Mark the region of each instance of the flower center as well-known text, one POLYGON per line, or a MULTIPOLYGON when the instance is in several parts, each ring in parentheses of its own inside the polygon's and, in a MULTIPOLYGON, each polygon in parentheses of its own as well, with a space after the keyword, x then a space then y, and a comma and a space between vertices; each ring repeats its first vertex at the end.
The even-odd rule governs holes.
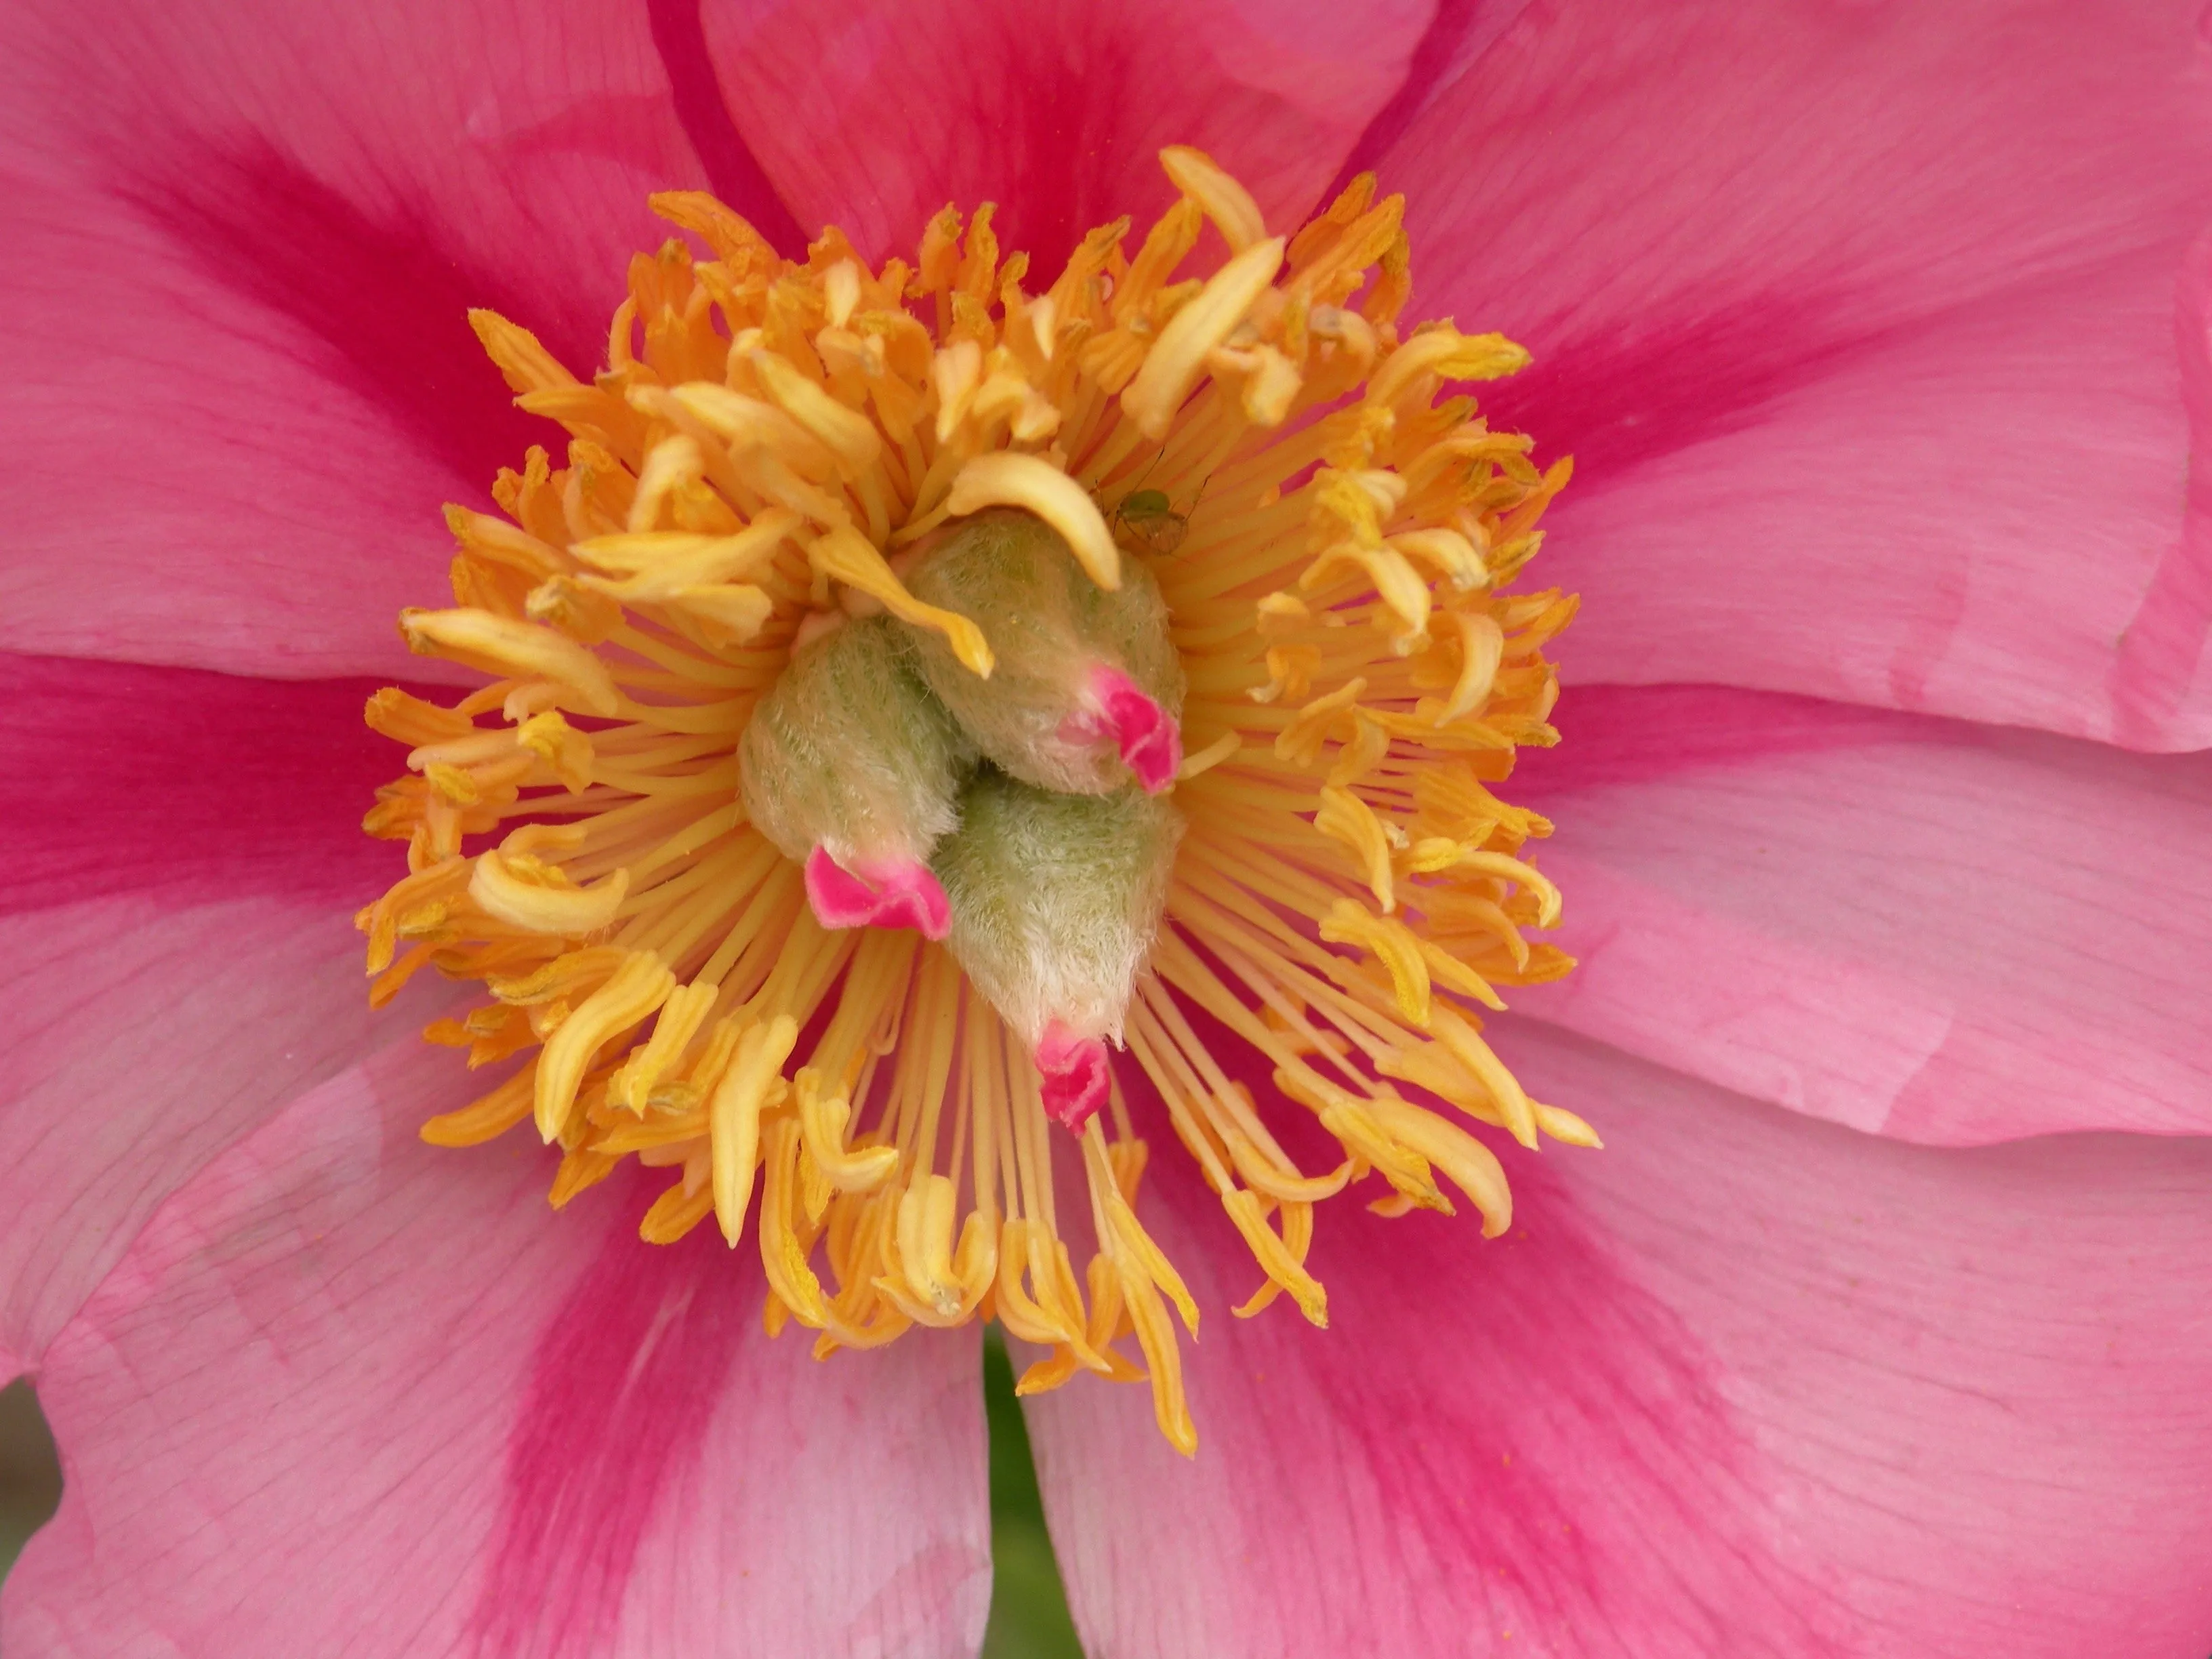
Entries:
POLYGON ((1557 681, 1542 653, 1575 602, 1515 586, 1568 464, 1543 471, 1445 385, 1511 373, 1526 357, 1501 337, 1396 325, 1409 288, 1401 203, 1363 176, 1286 244, 1207 157, 1176 148, 1162 157, 1182 196, 1130 254, 1127 219, 1094 231, 1041 294, 1021 253, 1001 258, 988 207, 933 221, 915 260, 872 270, 834 228, 793 263, 705 195, 657 196, 654 210, 712 249, 702 262, 678 240, 633 261, 601 374, 580 381, 521 328, 485 312, 471 320, 522 407, 568 429, 565 467, 538 448, 494 487, 503 519, 452 507, 453 609, 402 614, 408 642, 492 677, 450 708, 388 689, 367 717, 410 751, 365 826, 408 844, 408 875, 360 914, 378 1003, 425 965, 483 986, 487 1000, 426 1035, 512 1072, 475 1103, 424 1126, 434 1145, 472 1146, 530 1120, 562 1152, 550 1196, 559 1208, 630 1158, 671 1172, 641 1231, 666 1244, 712 1217, 734 1248, 751 1221, 772 1328, 811 1327, 817 1356, 985 1317, 1048 1351, 1021 1386, 1149 1376, 1161 1429, 1194 1451, 1170 1307, 1194 1335, 1198 1310, 1136 1213, 1148 1152, 1124 1091, 1155 1095, 1262 1276, 1242 1317, 1285 1292, 1318 1325, 1327 1297, 1305 1265, 1319 1201, 1370 1181, 1385 1216, 1470 1200, 1492 1237, 1510 1218, 1503 1170, 1462 1121, 1595 1146, 1579 1118, 1531 1100, 1484 1042, 1477 1009, 1571 964, 1524 933, 1557 922, 1559 896, 1523 854, 1550 825, 1492 793, 1522 743, 1549 744, 1557 681), (1210 221, 1229 252, 1211 275, 1176 280, 1210 221), (1054 1164, 1079 1160, 1089 1213, 1060 1212, 1054 1164), (1331 1148, 1313 1170, 1285 1144, 1331 1148))

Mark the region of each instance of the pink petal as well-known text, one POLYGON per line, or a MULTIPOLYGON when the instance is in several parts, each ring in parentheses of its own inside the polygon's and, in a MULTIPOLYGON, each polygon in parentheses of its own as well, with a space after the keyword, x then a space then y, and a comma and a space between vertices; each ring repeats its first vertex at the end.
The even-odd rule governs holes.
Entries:
POLYGON ((1388 182, 1408 188, 1420 311, 1511 332, 1535 351, 1538 367, 1486 398, 1493 416, 1578 459, 1577 479, 1557 511, 1551 579, 1580 588, 1587 602, 1567 661, 1582 681, 1721 681, 2026 725, 2157 749, 2212 744, 2212 681, 2203 651, 2212 607, 2212 555, 2185 483, 2212 398, 2205 341, 2208 250, 2190 244, 2212 215, 2212 125, 2197 0, 2111 11, 2008 0, 1931 7, 1883 2, 1849 7, 1571 4, 1527 11, 1391 143, 1370 146, 1388 182))
POLYGON ((1568 896, 1560 941, 1582 963, 1566 981, 1514 994, 1513 1006, 1761 1100, 1906 1139, 1961 1145, 2068 1129, 2108 1127, 2171 1133, 2212 1131, 2212 1036, 2203 1017, 2203 986, 2212 982, 2212 865, 2205 856, 2212 757, 2136 757, 2071 740, 1704 687, 1569 692, 1556 717, 1565 736, 1559 750, 1530 757, 1516 784, 1559 825, 1538 860, 1568 896))
POLYGON ((1275 224, 1300 221, 1372 115, 1393 97, 1428 18, 1413 0, 1344 8, 1306 0, 1260 7, 1231 0, 1113 0, 1107 4, 1016 0, 867 0, 836 8, 709 4, 705 30, 729 108, 803 226, 836 222, 874 258, 908 251, 929 216, 946 203, 998 202, 1003 245, 1031 252, 1047 276, 1087 229, 1128 212, 1142 225, 1172 199, 1156 154, 1168 143, 1200 146, 1237 174, 1275 224))
POLYGON ((279 896, 179 896, 170 894, 118 894, 0 918, 0 1002, 9 1010, 0 1049, 0 1376, 36 1366, 47 1344, 118 1261, 140 1228, 201 1166, 280 1111, 290 1100, 424 1016, 413 1000, 372 1020, 348 906, 279 896))
POLYGON ((460 1155, 422 1147, 413 1127, 471 1086, 451 1057, 408 1043, 332 1080, 180 1191, 52 1352, 40 1382, 67 1470, 64 1509, 6 1582, 0 1632, 10 1652, 410 1656, 465 1651, 496 1659, 726 1653, 953 1652, 979 1641, 989 1584, 982 1437, 973 1334, 815 1363, 797 1335, 773 1344, 761 1333, 758 1264, 701 1231, 668 1250, 635 1238, 644 1186, 588 1193, 556 1217, 544 1205, 551 1155, 518 1143, 460 1155))
MULTIPOLYGON (((2182 512, 2200 407, 2184 407, 2173 348, 2175 262, 2163 252, 2120 269, 2055 283, 1841 355, 1811 384, 1775 394, 1741 430, 1677 449, 1664 464, 1594 477, 1558 521, 1556 579, 1580 587, 1585 610, 1565 652, 1577 679, 1639 682, 1701 678, 2047 729, 2149 748, 2197 747, 2212 738, 2202 645, 2210 599, 2196 511, 2182 512), (2048 477, 2027 457, 2053 443, 2098 477, 2096 511, 2078 521, 2052 511, 2048 477)), ((2203 359, 2202 325, 2190 349, 2203 359)))
POLYGON ((867 864, 864 876, 841 866, 823 847, 815 847, 804 865, 804 884, 813 914, 823 927, 832 929, 866 927, 916 930, 930 939, 943 939, 950 928, 950 902, 935 875, 920 861, 876 861, 867 864))
POLYGON ((1670 1659, 1753 1653, 1784 1659, 2066 1659, 2084 1653, 2188 1658, 2212 1644, 2199 1542, 2212 1518, 2212 1414, 2200 1382, 2212 1358, 2212 1145, 2096 1135, 1960 1152, 1901 1146, 1764 1109, 1557 1035, 1511 1043, 1507 1054, 1540 1095, 1602 1118, 1608 1151, 1504 1149, 1520 1195, 1514 1232, 1486 1245, 1468 1218, 1325 1217, 1312 1261, 1330 1293, 1330 1330, 1309 1328, 1284 1301, 1249 1322, 1226 1316, 1257 1276, 1185 1158, 1157 1159, 1140 1210, 1206 1309, 1201 1341, 1184 1350, 1201 1449, 1187 1462, 1159 1440, 1143 1391, 1078 1382, 1028 1402, 1052 1528, 1088 1650, 1124 1659, 1172 1655, 1297 1659, 1352 1652, 1670 1659))
POLYGON ((9 827, 0 884, 0 993, 10 1012, 0 1051, 0 1212, 18 1219, 0 1232, 0 1370, 30 1365, 159 1205, 205 1163, 308 1088, 427 1015, 446 996, 428 976, 380 1020, 368 1011, 352 910, 405 870, 403 849, 362 836, 358 822, 375 786, 399 770, 403 750, 362 725, 362 702, 375 682, 272 682, 181 669, 0 654, 0 702, 8 709, 9 765, 0 772, 0 821, 9 827))
POLYGON ((532 328, 583 374, 598 364, 629 255, 666 234, 644 207, 650 190, 707 184, 644 7, 584 4, 528 21, 501 6, 427 0, 370 9, 316 0, 184 4, 41 0, 0 18, 0 171, 10 210, 0 249, 0 330, 12 374, 4 437, 19 476, 0 590, 0 641, 21 648, 301 675, 394 671, 408 659, 392 628, 398 605, 437 601, 451 546, 437 510, 444 499, 482 500, 495 471, 558 429, 520 416, 467 327, 466 307, 489 304, 532 328))
POLYGON ((9 764, 0 771, 0 822, 7 824, 7 859, 0 864, 0 916, 106 893, 155 888, 198 899, 271 895, 358 904, 405 872, 404 847, 368 838, 359 826, 376 788, 404 771, 405 749, 366 727, 362 708, 379 681, 278 682, 180 669, 0 653, 0 707, 6 708, 9 764))

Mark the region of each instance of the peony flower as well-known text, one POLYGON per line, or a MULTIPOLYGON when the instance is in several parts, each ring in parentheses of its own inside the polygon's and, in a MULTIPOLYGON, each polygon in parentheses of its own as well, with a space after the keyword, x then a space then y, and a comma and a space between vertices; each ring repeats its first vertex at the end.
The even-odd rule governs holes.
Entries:
POLYGON ((975 1648, 989 1595, 975 1317, 1031 1340, 1030 1423, 1077 1621, 1098 1654, 2202 1654, 2212 1632, 2196 1544, 2208 1516, 2206 1042, 2207 575, 2191 475, 2207 369, 2207 49, 2186 11, 2010 4, 1388 9, 692 9, 550 13, 18 8, 3 23, 14 477, 6 554, 9 750, 4 1354, 37 1378, 66 1462, 64 1506, 0 1592, 9 1654, 954 1654, 975 1648), (730 709, 824 647, 875 650, 807 690, 756 762, 730 709), (967 613, 975 526, 1054 536, 1004 609, 967 613), (896 761, 896 787, 799 809, 808 742, 896 761), (1097 616, 1157 581, 1182 684, 1097 616), (836 402, 805 370, 840 348, 890 401, 836 402), (1552 582, 1583 595, 1553 710, 1552 582), (998 679, 1018 620, 1060 642, 998 679), (988 1140, 1020 1213, 969 1180, 988 1140), (1419 465, 1447 436, 1474 499, 1419 465), (362 1006, 357 911, 388 997, 362 1006), (1009 957, 1000 916, 1054 948, 1009 957))

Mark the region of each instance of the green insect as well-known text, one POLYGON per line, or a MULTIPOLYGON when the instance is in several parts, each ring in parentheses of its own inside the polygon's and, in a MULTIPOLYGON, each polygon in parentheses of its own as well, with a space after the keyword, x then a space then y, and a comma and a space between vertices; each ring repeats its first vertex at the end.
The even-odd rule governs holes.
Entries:
POLYGON ((1175 510, 1166 492, 1155 488, 1141 488, 1128 494, 1114 507, 1108 522, 1117 543, 1127 550, 1163 556, 1173 555, 1181 547, 1188 530, 1189 514, 1175 510))
POLYGON ((1188 529, 1188 515, 1174 511, 1166 493, 1154 488, 1131 492, 1115 509, 1109 522, 1117 542, 1132 550, 1158 556, 1172 555, 1180 547, 1188 529))

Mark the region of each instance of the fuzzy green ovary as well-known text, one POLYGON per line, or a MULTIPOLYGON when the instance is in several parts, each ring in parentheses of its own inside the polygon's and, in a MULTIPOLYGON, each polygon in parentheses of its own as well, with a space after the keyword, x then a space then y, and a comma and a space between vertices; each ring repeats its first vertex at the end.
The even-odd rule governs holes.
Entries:
POLYGON ((1042 790, 987 765, 960 793, 958 829, 939 845, 931 866, 950 900, 952 921, 948 942, 970 980, 1023 1038, 1034 1045, 1049 1021, 1057 1020, 1081 1036, 1119 1039, 1127 1000, 1163 915, 1182 818, 1168 801, 1129 787, 1103 795, 1074 795, 1042 790))
POLYGON ((975 763, 975 749, 915 675, 892 622, 879 616, 846 622, 799 650, 747 722, 739 746, 742 799, 750 821, 787 856, 803 861, 817 843, 846 867, 889 860, 922 862, 956 822, 956 791, 975 763))
POLYGON ((997 660, 990 678, 982 680, 960 664, 941 635, 915 629, 905 632, 917 670, 988 760, 1015 777, 1043 789, 1090 796, 1124 788, 1132 775, 1111 743, 1071 738, 1063 728, 1071 717, 1085 714, 1085 686, 1093 668, 1119 668, 1173 720, 1179 718, 1186 688, 1179 657, 1168 635, 1168 610, 1157 581, 1137 559, 1123 559, 1121 587, 1110 592, 1097 587, 1057 533, 1028 513, 995 509, 958 522, 925 551, 905 576, 908 587, 921 602, 966 616, 983 630, 997 660))

